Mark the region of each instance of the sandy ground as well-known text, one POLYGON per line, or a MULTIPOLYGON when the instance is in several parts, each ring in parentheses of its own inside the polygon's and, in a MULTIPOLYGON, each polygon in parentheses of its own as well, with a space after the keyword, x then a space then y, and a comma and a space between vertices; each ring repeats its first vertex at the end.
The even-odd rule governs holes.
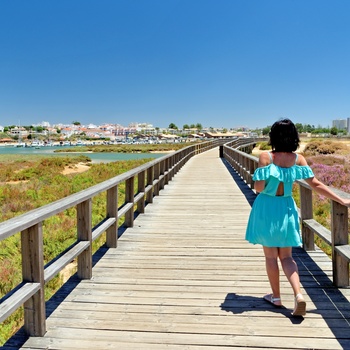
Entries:
POLYGON ((156 151, 151 151, 148 153, 165 153, 163 154, 172 153, 176 151, 174 150, 166 150, 160 151, 154 150, 156 151))
POLYGON ((90 166, 85 164, 86 163, 78 163, 78 164, 67 166, 65 168, 62 172, 63 175, 73 174, 77 173, 81 173, 86 171, 90 169, 90 166))
MULTIPOLYGON (((78 163, 78 164, 67 166, 65 168, 62 172, 63 175, 76 174, 84 172, 90 169, 90 166, 89 166, 84 163, 78 163)), ((29 181, 27 180, 21 180, 19 181, 7 181, 6 184, 12 184, 14 185, 20 183, 25 183, 29 181)))
POLYGON ((305 143, 301 142, 300 145, 300 146, 297 151, 297 153, 302 153, 304 150, 307 143, 305 143))
MULTIPOLYGON (((81 173, 85 171, 89 170, 90 166, 85 164, 86 163, 78 163, 78 164, 65 167, 65 168, 62 173, 64 175, 81 173)), ((164 154, 175 152, 174 150, 169 150, 167 151, 152 151, 149 153, 166 153, 164 154)))

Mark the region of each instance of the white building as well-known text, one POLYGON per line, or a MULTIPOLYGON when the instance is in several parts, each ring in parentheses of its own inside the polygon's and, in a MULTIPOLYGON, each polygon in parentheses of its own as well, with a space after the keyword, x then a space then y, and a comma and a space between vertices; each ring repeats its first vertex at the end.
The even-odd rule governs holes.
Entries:
POLYGON ((14 128, 10 130, 11 137, 12 136, 24 137, 28 136, 28 132, 25 128, 21 127, 14 127, 14 128))
POLYGON ((332 123, 332 127, 336 127, 339 130, 344 130, 344 129, 346 130, 348 126, 347 124, 348 124, 346 119, 336 119, 338 120, 333 120, 332 123))
POLYGON ((49 128, 51 126, 49 122, 45 121, 41 121, 43 122, 36 124, 32 124, 32 126, 37 127, 49 128))

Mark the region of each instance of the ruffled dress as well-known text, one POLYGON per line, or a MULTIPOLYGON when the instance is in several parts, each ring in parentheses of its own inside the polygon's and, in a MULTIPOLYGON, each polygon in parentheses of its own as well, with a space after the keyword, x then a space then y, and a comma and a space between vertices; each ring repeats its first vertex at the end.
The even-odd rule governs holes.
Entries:
POLYGON ((267 247, 294 247, 301 246, 300 224, 299 220, 297 207, 292 195, 292 187, 295 180, 311 178, 315 176, 309 166, 300 166, 295 164, 287 168, 283 168, 272 163, 267 166, 257 168, 253 176, 254 181, 265 180, 265 188, 256 198, 253 204, 246 231, 246 240, 254 244, 260 244, 267 247), (280 196, 276 196, 276 192, 281 181, 284 185, 284 195, 280 196))

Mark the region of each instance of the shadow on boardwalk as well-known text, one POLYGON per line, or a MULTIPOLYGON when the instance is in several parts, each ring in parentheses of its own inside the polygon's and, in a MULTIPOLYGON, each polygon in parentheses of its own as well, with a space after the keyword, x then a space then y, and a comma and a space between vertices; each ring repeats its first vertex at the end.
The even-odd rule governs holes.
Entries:
POLYGON ((225 166, 235 182, 247 200, 250 205, 251 207, 256 197, 256 195, 252 190, 244 181, 236 171, 230 165, 226 159, 222 158, 221 160, 225 166))
MULTIPOLYGON (((65 283, 46 303, 46 318, 48 318, 57 308, 65 299, 77 286, 81 281, 77 276, 75 272, 65 283)), ((7 341, 1 349, 5 350, 17 349, 21 348, 28 339, 23 327, 7 341)), ((105 254, 108 249, 106 246, 101 246, 96 252, 93 256, 93 266, 95 266, 105 254)))

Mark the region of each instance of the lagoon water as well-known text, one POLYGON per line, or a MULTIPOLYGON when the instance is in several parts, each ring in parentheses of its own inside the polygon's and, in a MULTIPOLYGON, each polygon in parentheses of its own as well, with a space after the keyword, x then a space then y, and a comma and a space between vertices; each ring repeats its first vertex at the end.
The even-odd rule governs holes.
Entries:
POLYGON ((62 156, 83 154, 89 157, 93 163, 111 162, 123 160, 129 160, 147 158, 153 159, 158 158, 164 155, 163 153, 99 153, 79 152, 79 147, 80 146, 76 147, 76 152, 55 152, 55 150, 62 149, 62 147, 58 146, 36 148, 28 147, 10 147, 2 146, 0 149, 0 154, 2 154, 39 155, 62 156))

